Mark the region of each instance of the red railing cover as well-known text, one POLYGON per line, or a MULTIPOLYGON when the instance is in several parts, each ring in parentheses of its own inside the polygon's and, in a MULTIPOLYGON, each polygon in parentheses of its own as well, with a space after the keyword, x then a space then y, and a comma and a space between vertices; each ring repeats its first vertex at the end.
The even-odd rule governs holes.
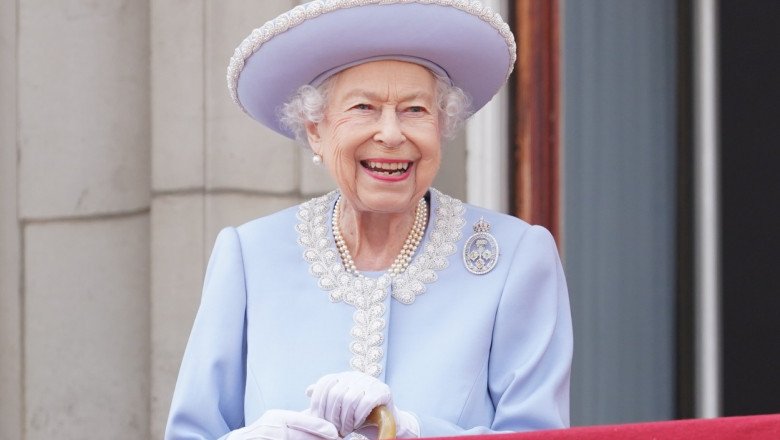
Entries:
POLYGON ((710 419, 694 419, 614 425, 593 426, 531 432, 482 436, 469 436, 468 439, 501 440, 603 440, 621 439, 642 440, 711 440, 715 439, 732 440, 780 440, 780 413, 770 415, 730 417, 710 419))

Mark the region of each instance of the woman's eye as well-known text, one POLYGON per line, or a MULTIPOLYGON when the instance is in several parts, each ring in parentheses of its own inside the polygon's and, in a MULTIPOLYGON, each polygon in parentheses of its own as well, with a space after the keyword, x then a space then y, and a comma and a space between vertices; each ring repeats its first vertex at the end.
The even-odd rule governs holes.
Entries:
POLYGON ((417 113, 421 113, 426 112, 426 108, 422 106, 412 106, 408 108, 407 109, 408 112, 417 113))
POLYGON ((353 109, 358 110, 370 110, 371 108, 372 107, 368 104, 362 103, 355 105, 351 108, 353 109))

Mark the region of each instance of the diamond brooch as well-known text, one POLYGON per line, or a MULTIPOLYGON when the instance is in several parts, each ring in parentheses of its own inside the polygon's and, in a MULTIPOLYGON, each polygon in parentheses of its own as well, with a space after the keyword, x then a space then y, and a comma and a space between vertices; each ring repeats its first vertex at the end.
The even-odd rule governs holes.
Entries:
POLYGON ((496 239, 490 232, 490 224, 482 218, 473 225, 474 234, 469 237, 466 242, 463 249, 463 259, 466 269, 473 274, 481 275, 490 272, 496 265, 499 253, 499 249, 496 239))

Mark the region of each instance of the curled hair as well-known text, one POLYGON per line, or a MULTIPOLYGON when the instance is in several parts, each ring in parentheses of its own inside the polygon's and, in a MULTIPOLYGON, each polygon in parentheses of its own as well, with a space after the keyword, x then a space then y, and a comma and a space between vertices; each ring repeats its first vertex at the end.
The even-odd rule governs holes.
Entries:
MULTIPOLYGON (((317 87, 306 85, 300 86, 293 95, 280 109, 280 121, 294 136, 300 144, 309 147, 306 130, 306 122, 318 123, 323 120, 327 102, 329 87, 335 76, 330 78, 317 87)), ((442 137, 446 139, 452 139, 465 121, 471 115, 470 108, 471 100, 462 89, 450 84, 448 79, 436 75, 432 73, 436 81, 436 97, 442 137)))
POLYGON ((293 133, 296 141, 305 146, 309 146, 307 138, 306 125, 307 122, 319 123, 323 120, 325 107, 327 102, 327 94, 330 82, 330 79, 316 87, 307 84, 299 87, 293 96, 286 102, 283 105, 280 112, 280 120, 283 126, 293 133))
POLYGON ((471 105, 471 100, 467 94, 460 88, 450 84, 448 79, 435 75, 436 83, 436 96, 439 113, 439 121, 442 128, 442 137, 446 139, 452 139, 465 122, 467 118, 473 113, 469 110, 471 105))

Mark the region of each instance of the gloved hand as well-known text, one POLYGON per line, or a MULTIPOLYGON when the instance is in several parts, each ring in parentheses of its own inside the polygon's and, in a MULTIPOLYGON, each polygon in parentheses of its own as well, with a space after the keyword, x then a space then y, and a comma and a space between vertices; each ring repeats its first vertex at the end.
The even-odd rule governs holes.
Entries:
POLYGON ((408 412, 400 410, 393 405, 392 396, 389 386, 375 378, 362 372, 350 371, 326 375, 307 388, 306 393, 311 398, 309 412, 312 415, 329 421, 336 427, 340 435, 344 436, 357 430, 365 421, 370 412, 377 406, 386 405, 393 413, 396 420, 397 438, 419 437, 419 423, 414 415, 408 412))
POLYGON ((249 426, 233 431, 228 435, 227 440, 278 440, 282 439, 293 440, 335 440, 339 438, 336 427, 327 421, 303 412, 283 410, 268 410, 260 418, 249 426))

